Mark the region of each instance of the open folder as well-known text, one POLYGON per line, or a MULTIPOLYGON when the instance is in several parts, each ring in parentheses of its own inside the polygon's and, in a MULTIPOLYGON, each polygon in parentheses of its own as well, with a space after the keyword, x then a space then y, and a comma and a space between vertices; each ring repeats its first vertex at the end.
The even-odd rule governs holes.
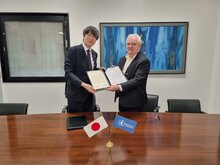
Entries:
POLYGON ((101 90, 106 88, 111 85, 114 85, 122 83, 127 81, 127 79, 124 75, 119 67, 117 66, 118 67, 113 67, 109 68, 105 71, 101 70, 96 70, 88 71, 87 74, 89 78, 91 83, 95 90, 101 90))

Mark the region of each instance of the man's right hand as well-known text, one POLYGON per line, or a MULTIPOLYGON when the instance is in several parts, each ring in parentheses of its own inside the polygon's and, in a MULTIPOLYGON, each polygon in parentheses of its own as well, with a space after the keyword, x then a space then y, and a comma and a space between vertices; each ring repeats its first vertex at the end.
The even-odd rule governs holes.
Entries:
POLYGON ((89 84, 83 82, 81 85, 81 86, 87 90, 89 92, 95 94, 96 90, 89 84))
POLYGON ((106 88, 108 89, 106 90, 114 92, 119 91, 120 91, 120 89, 119 85, 112 85, 106 88))

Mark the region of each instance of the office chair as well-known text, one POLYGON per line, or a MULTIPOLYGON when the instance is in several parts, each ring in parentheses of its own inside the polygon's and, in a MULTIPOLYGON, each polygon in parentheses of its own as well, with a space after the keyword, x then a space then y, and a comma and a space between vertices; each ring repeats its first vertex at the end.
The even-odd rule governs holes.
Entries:
MULTIPOLYGON (((65 105, 62 110, 62 113, 67 113, 68 111, 68 105, 65 105)), ((95 109, 96 109, 95 112, 100 112, 100 107, 97 103, 95 109)))
POLYGON ((158 107, 159 95, 149 94, 147 94, 148 100, 147 104, 145 105, 144 110, 146 112, 158 112, 160 107, 159 105, 158 107))
POLYGON ((168 112, 186 113, 205 113, 201 111, 200 101, 196 99, 169 99, 167 100, 168 106, 168 112))
POLYGON ((28 104, 26 103, 0 103, 0 115, 16 115, 27 114, 28 104))

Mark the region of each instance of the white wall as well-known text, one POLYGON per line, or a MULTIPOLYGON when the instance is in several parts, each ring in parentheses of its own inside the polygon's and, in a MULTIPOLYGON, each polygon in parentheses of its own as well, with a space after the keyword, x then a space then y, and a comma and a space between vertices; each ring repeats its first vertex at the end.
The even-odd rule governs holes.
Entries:
MULTIPOLYGON (((148 81, 147 89, 149 93, 159 94, 160 98, 159 103, 161 106, 161 111, 165 111, 167 107, 166 99, 170 98, 198 98, 201 102, 203 110, 209 113, 220 113, 219 104, 215 104, 220 97, 220 88, 218 84, 220 80, 219 69, 219 58, 220 50, 217 48, 220 43, 220 30, 217 28, 220 21, 219 6, 219 0, 184 0, 135 0, 91 0, 40 0, 36 1, 22 0, 0 0, 0 12, 65 12, 69 13, 71 46, 82 42, 82 29, 88 25, 93 25, 99 28, 99 22, 160 22, 189 21, 189 28, 187 52, 186 67, 186 73, 181 75, 150 75, 148 81), (217 93, 215 89, 218 89, 217 93)), ((38 113, 61 112, 62 107, 67 103, 64 97, 64 83, 2 83, 3 98, 5 102, 29 102, 29 113, 38 113)), ((101 107, 102 110, 117 110, 117 104, 113 102, 113 93, 103 91, 97 93, 97 102, 101 107)), ((94 48, 99 53, 99 40, 94 48)))
POLYGON ((217 22, 218 22, 217 28, 216 39, 215 48, 215 52, 213 60, 214 61, 212 71, 212 76, 211 85, 210 96, 209 109, 210 109, 212 113, 220 113, 219 106, 220 108, 220 100, 219 102, 220 94, 220 60, 220 46, 219 48, 220 42, 220 7, 218 13, 218 18, 217 22))

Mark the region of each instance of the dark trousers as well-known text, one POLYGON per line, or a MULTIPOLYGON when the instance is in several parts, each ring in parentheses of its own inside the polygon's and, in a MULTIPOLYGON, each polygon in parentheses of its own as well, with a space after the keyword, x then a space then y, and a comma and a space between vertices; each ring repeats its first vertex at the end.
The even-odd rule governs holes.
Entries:
POLYGON ((123 107, 119 105, 119 111, 122 112, 143 112, 144 110, 144 106, 140 107, 123 107))
POLYGON ((95 96, 93 94, 89 94, 86 100, 83 102, 74 101, 72 98, 67 98, 68 104, 67 111, 68 113, 75 112, 92 112, 96 111, 95 100, 95 96))

